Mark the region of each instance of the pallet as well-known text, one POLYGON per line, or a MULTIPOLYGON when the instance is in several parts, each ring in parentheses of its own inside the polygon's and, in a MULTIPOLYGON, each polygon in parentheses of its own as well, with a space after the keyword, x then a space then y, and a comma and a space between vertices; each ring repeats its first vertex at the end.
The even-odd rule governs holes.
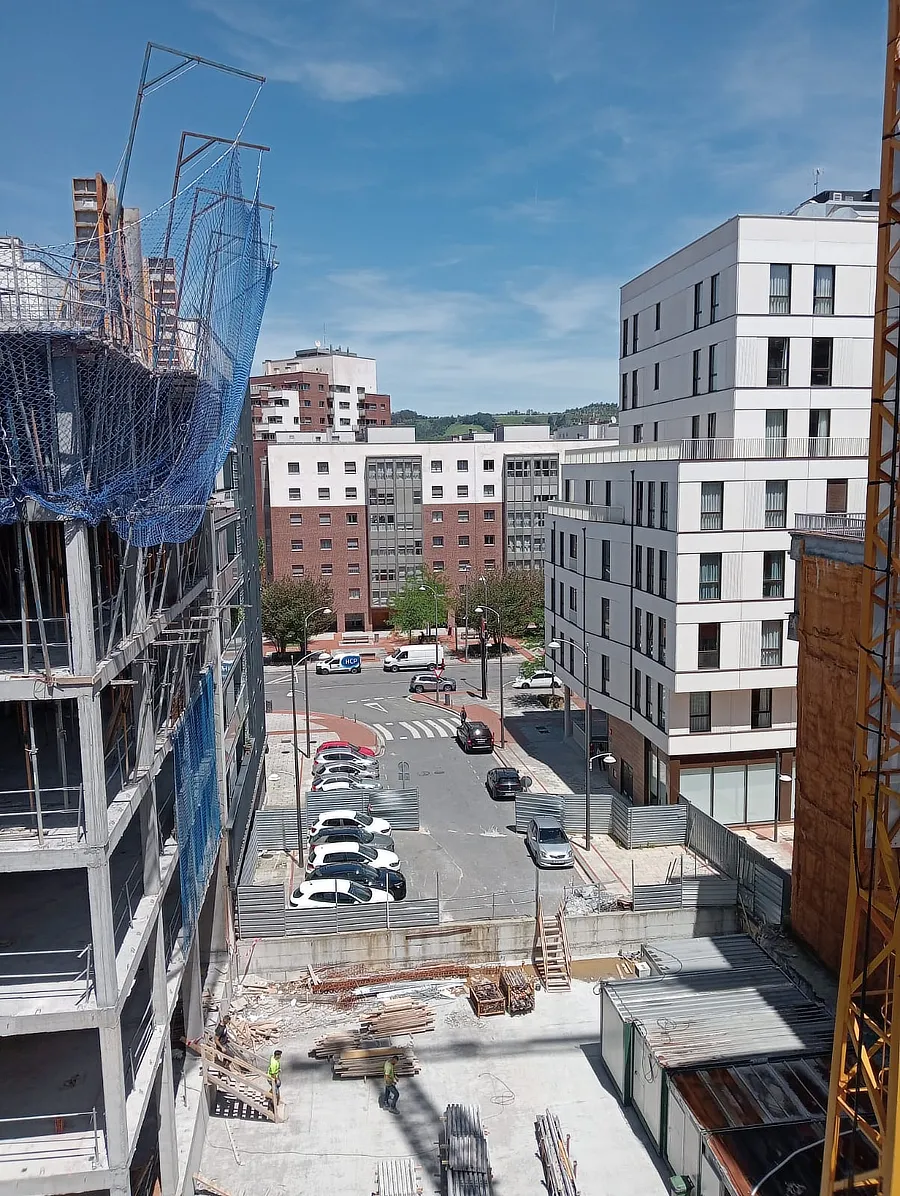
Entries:
POLYGON ((506 1013, 506 1004, 502 992, 493 980, 485 979, 471 980, 469 984, 469 999, 476 1016, 483 1017, 502 1015, 506 1013))
POLYGON ((510 1015, 525 1014, 533 1011, 535 1004, 535 992, 533 980, 520 968, 501 968, 500 972, 499 983, 500 990, 504 997, 507 1011, 510 1015))

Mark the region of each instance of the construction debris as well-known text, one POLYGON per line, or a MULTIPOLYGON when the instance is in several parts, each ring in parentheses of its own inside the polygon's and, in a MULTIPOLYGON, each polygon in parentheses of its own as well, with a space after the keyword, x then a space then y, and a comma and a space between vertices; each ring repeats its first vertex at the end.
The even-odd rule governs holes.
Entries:
POLYGON ((539 1115, 535 1121, 535 1132, 548 1196, 579 1196, 576 1184, 577 1164, 572 1161, 570 1155, 570 1141, 568 1135, 564 1138, 560 1127, 559 1118, 548 1109, 545 1114, 539 1115))
POLYGON ((525 972, 522 968, 503 967, 500 971, 499 984, 500 990, 505 1000, 507 1012, 511 1015, 528 1013, 534 1011, 535 999, 535 989, 534 982, 525 972))
POLYGON ((501 1015, 506 1012, 506 1006, 503 994, 495 981, 489 978, 471 979, 469 985, 469 998, 473 1009, 478 1017, 501 1015))
POLYGON ((491 1182, 492 1178, 486 1137, 481 1121, 479 1107, 474 1105, 449 1104, 442 1118, 439 1146, 443 1183, 442 1187, 447 1196, 491 1196, 492 1188, 491 1182))
POLYGON ((197 1196, 201 1193, 210 1194, 210 1196, 232 1196, 227 1190, 217 1185, 200 1174, 196 1173, 192 1177, 195 1195, 197 1196))
POLYGON ((281 1024, 275 1020, 267 1020, 252 1022, 233 1016, 228 1027, 230 1039, 238 1046, 253 1049, 266 1043, 279 1036, 281 1032, 281 1024))
POLYGON ((349 992, 362 986, 371 989, 387 985, 420 980, 467 979, 469 972, 468 965, 461 963, 427 965, 366 975, 361 969, 349 974, 328 975, 320 974, 319 983, 313 987, 316 993, 330 993, 349 992))
POLYGON ((408 1157, 379 1160, 376 1171, 377 1191, 373 1196, 421 1196, 424 1187, 418 1177, 414 1160, 408 1157))
POLYGON ((395 1068, 397 1076, 410 1076, 418 1073, 420 1069, 417 1058, 410 1047, 397 1047, 389 1045, 384 1047, 364 1048, 346 1048, 334 1057, 332 1066, 333 1076, 340 1079, 349 1078, 383 1078, 385 1059, 397 1057, 395 1068))
POLYGON ((434 1030, 434 1012, 428 1006, 408 997, 396 997, 382 1003, 379 1009, 372 1013, 361 1022, 360 1033, 367 1035, 417 1034, 434 1030))

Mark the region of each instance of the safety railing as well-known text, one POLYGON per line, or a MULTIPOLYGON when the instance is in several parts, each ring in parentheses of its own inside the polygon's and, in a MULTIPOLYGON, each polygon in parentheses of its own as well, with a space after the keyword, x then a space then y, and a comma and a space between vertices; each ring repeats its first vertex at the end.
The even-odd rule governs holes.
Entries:
POLYGON ((143 869, 144 861, 140 856, 135 862, 119 891, 113 906, 113 915, 114 937, 118 947, 120 941, 120 932, 131 924, 144 893, 143 869))
POLYGON ((182 931, 183 917, 180 899, 178 905, 173 914, 165 919, 163 925, 163 934, 166 966, 170 965, 182 931))
POLYGON ((94 978, 92 948, 90 944, 82 948, 21 952, 0 952, 0 999, 21 995, 26 988, 31 995, 53 996, 76 995, 78 1005, 88 999, 93 988, 94 978))
POLYGON ((451 898, 441 898, 440 907, 441 920, 460 920, 483 921, 533 915, 535 907, 535 889, 532 887, 527 889, 455 896, 451 898))
POLYGON ((100 1167, 102 1161, 101 1152, 102 1123, 97 1108, 82 1112, 68 1112, 0 1119, 0 1161, 27 1161, 43 1162, 49 1159, 76 1158, 89 1158, 92 1168, 100 1167))
POLYGON ((625 510, 623 506, 589 505, 579 505, 558 501, 551 501, 548 505, 548 515, 555 516, 569 517, 577 520, 621 524, 625 522, 625 510))
POLYGON ((858 539, 865 538, 865 513, 798 513, 795 517, 794 530, 799 531, 807 531, 858 539))
POLYGON ((68 616, 58 617, 45 617, 41 620, 34 618, 0 620, 0 668, 3 672, 16 673, 44 672, 48 660, 52 669, 71 669, 71 642, 68 616), (46 644, 47 661, 43 655, 46 644))
POLYGON ((57 844, 61 835, 72 836, 77 840, 84 835, 84 811, 83 788, 79 786, 0 791, 0 848, 7 839, 14 841, 23 837, 36 838, 39 846, 43 846, 48 833, 53 833, 53 842, 57 844))
POLYGON ((154 1022, 152 1004, 146 1009, 137 1028, 128 1045, 123 1047, 123 1060, 126 1079, 130 1079, 130 1091, 135 1087, 137 1073, 154 1033, 154 1022))
POLYGON ((128 783, 132 776, 134 767, 134 750, 131 738, 120 735, 105 754, 104 759, 107 799, 111 802, 123 787, 128 783))
POLYGON ((865 458, 868 451, 868 440, 864 437, 804 437, 776 438, 759 437, 755 438, 714 438, 592 448, 565 453, 567 464, 593 464, 635 462, 680 461, 720 461, 780 458, 796 459, 819 458, 865 458))

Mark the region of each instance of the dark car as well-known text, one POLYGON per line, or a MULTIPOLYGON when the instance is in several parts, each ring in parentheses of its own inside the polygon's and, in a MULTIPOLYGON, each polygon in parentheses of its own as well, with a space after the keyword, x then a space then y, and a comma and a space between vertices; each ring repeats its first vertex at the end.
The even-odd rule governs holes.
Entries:
POLYGON ((457 730, 456 737, 458 742, 466 752, 482 751, 489 752, 493 751, 494 745, 493 735, 489 727, 483 722, 466 720, 461 722, 457 730))
POLYGON ((361 863, 346 863, 324 864, 316 867, 306 879, 346 879, 356 881, 367 885, 371 888, 387 889, 395 901, 403 900, 408 892, 404 874, 385 868, 377 868, 361 863))
POLYGON ((494 800, 513 799, 531 786, 531 778, 520 774, 518 770, 513 768, 494 768, 489 771, 486 778, 486 787, 490 795, 494 800))
POLYGON ((394 850, 394 843, 391 835, 376 834, 363 827, 323 827, 309 837, 310 849, 320 844, 333 842, 360 843, 370 844, 378 848, 394 850))

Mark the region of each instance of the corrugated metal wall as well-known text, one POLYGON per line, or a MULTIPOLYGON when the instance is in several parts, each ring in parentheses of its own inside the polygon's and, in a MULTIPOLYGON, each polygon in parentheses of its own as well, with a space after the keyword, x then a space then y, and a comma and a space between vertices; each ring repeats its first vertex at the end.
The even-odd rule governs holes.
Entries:
MULTIPOLYGON (((525 833, 530 819, 537 815, 559 817, 566 832, 585 832, 585 799, 583 794, 524 793, 517 796, 515 806, 517 832, 525 833)), ((591 794, 591 832, 609 834, 612 802, 610 795, 591 794)))
POLYGON ((439 907, 437 898, 426 899, 353 907, 342 907, 336 906, 332 909, 319 911, 288 909, 285 916, 285 932, 288 936, 333 934, 346 932, 438 926, 439 922, 439 907))
POLYGON ((665 884, 634 885, 632 893, 633 907, 635 911, 678 908, 720 907, 737 904, 738 884, 734 879, 712 876, 688 878, 665 884))
POLYGON ((387 789, 371 791, 349 790, 326 793, 308 793, 306 800, 306 812, 310 823, 323 814, 331 810, 345 808, 386 818, 394 830, 418 830, 420 826, 419 793, 417 788, 400 790, 387 789))

